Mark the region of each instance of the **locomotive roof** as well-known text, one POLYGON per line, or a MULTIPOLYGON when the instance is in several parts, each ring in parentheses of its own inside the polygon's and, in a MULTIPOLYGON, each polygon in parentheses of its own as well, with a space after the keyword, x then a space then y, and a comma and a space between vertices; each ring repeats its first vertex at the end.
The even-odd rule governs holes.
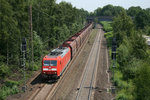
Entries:
POLYGON ((61 47, 57 48, 53 50, 49 53, 47 57, 50 58, 55 58, 59 56, 63 57, 69 50, 69 48, 67 47, 61 47))

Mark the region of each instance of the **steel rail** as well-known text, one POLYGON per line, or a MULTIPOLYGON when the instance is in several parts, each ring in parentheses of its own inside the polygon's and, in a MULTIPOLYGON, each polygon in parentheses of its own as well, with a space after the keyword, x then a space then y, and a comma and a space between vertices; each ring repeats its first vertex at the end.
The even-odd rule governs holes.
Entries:
MULTIPOLYGON (((82 77, 80 86, 79 86, 79 90, 76 97, 76 100, 79 100, 79 98, 81 94, 81 90, 82 90, 85 79, 87 77, 87 73, 89 72, 87 71, 89 67, 89 66, 86 67, 83 73, 84 73, 82 77)), ((95 78, 95 75, 94 75, 95 73, 94 73, 96 68, 96 64, 97 64, 97 59, 95 59, 95 62, 94 62, 94 67, 92 71, 92 77, 90 82, 90 88, 89 88, 88 97, 87 98, 88 98, 88 100, 90 100, 91 97, 92 89, 93 89, 93 86, 92 86, 93 85, 93 79, 95 78)), ((93 50, 96 47, 97 38, 103 37, 100 35, 100 32, 99 32, 99 36, 97 37, 96 38, 91 51, 93 51, 93 50)), ((98 49, 97 49, 96 58, 97 58, 97 56, 99 56, 98 53, 100 49, 100 45, 101 43, 98 44, 98 49)), ((89 65, 90 62, 89 61, 90 60, 90 56, 87 61, 88 63, 86 65, 89 65)), ((91 52, 89 56, 92 55, 94 52, 91 52)), ((98 39, 99 42, 99 39, 98 39)), ((100 41, 101 42, 101 41, 100 41)))

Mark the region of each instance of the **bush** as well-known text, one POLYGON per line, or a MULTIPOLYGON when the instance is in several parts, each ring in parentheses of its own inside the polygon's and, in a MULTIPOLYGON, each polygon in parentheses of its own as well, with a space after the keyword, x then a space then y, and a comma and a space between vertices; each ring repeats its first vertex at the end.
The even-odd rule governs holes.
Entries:
POLYGON ((15 94, 20 92, 19 91, 19 90, 17 86, 15 85, 14 85, 11 87, 4 86, 0 88, 1 92, 0 90, 0 100, 5 100, 5 98, 9 95, 15 94))
POLYGON ((116 100, 133 100, 133 94, 132 94, 134 90, 134 86, 132 81, 129 80, 128 82, 123 80, 123 74, 119 71, 115 71, 115 76, 114 74, 115 78, 114 76, 114 82, 117 87, 117 91, 119 91, 117 93, 116 100))
POLYGON ((3 64, 1 65, 0 66, 0 77, 3 78, 4 78, 9 75, 10 71, 9 67, 7 65, 3 64))
POLYGON ((104 21, 99 22, 103 25, 104 31, 108 32, 112 31, 112 27, 111 24, 113 22, 104 21))
POLYGON ((1 91, 0 92, 0 100, 4 100, 8 95, 10 95, 14 94, 19 93, 19 90, 17 86, 19 85, 19 82, 18 81, 6 80, 5 84, 3 84, 5 85, 0 88, 1 91))
POLYGON ((112 31, 110 32, 104 33, 104 38, 105 36, 107 40, 107 44, 109 48, 110 46, 111 48, 113 35, 112 31))
POLYGON ((123 90, 119 91, 116 97, 116 100, 133 100, 133 96, 131 94, 127 93, 126 89, 121 89, 123 90))
POLYGON ((121 72, 119 71, 115 71, 114 78, 114 82, 117 87, 120 83, 120 81, 121 81, 123 76, 121 72))
POLYGON ((136 95, 135 93, 136 100, 150 100, 150 65, 146 63, 144 63, 141 67, 137 73, 135 81, 135 85, 136 87, 135 91, 136 95))
POLYGON ((33 67, 33 71, 37 71, 39 68, 40 67, 42 66, 40 64, 38 65, 34 63, 33 67))
POLYGON ((10 80, 6 80, 5 84, 6 86, 11 88, 12 87, 15 85, 18 86, 19 84, 19 82, 17 81, 10 80))
POLYGON ((124 89, 118 93, 116 97, 116 100, 128 100, 128 98, 126 94, 125 93, 126 89, 125 91, 124 89))
POLYGON ((37 63, 38 63, 37 65, 35 61, 32 66, 32 63, 30 66, 29 63, 26 63, 26 69, 30 71, 36 71, 40 68, 38 67, 41 67, 41 63, 40 65, 38 61, 37 63))

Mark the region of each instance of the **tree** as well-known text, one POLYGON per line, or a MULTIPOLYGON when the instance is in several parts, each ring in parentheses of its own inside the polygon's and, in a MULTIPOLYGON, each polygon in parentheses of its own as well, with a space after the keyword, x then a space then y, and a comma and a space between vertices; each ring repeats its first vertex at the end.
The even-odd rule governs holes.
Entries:
POLYGON ((97 14, 94 15, 99 16, 116 16, 120 14, 120 13, 124 11, 124 8, 123 8, 119 6, 115 6, 108 4, 110 5, 107 5, 102 8, 98 8, 93 12, 97 14))
POLYGON ((117 51, 118 53, 117 59, 119 59, 118 62, 120 66, 121 66, 121 70, 125 70, 123 69, 122 68, 122 67, 126 66, 129 62, 130 61, 132 56, 131 56, 133 49, 131 42, 126 36, 123 40, 122 45, 121 43, 117 51))
POLYGON ((102 8, 98 7, 94 12, 95 16, 101 16, 101 14, 102 8))
POLYGON ((148 8, 147 7, 146 12, 150 14, 150 8, 148 8))
POLYGON ((34 60, 36 63, 39 59, 40 61, 40 59, 42 55, 43 50, 44 48, 43 47, 43 43, 40 37, 40 35, 39 37, 35 31, 33 31, 34 39, 33 38, 34 51, 34 57, 35 55, 34 60))
POLYGON ((119 6, 114 6, 113 16, 117 16, 118 15, 122 12, 126 10, 125 9, 119 6))
POLYGON ((101 15, 106 16, 113 16, 113 13, 112 15, 114 8, 113 10, 114 7, 113 6, 109 4, 109 5, 104 6, 101 11, 101 15))
POLYGON ((133 44, 132 48, 133 47, 134 48, 132 52, 132 55, 138 59, 147 59, 148 55, 146 51, 148 47, 147 46, 145 38, 143 38, 141 33, 135 32, 134 32, 133 36, 131 38, 131 44, 133 44))
POLYGON ((15 57, 15 53, 16 54, 18 50, 15 49, 17 49, 16 47, 17 43, 14 43, 16 39, 15 39, 18 33, 19 33, 19 29, 17 27, 18 22, 14 19, 14 13, 12 9, 13 9, 13 8, 10 3, 6 0, 1 0, 0 15, 1 22, 0 27, 1 27, 0 34, 0 54, 5 56, 7 58, 5 59, 4 60, 5 63, 7 60, 7 64, 11 63, 10 61, 14 60, 15 59, 11 58, 12 56, 15 57), (12 49, 14 50, 11 50, 12 49))
POLYGON ((149 83, 150 85, 150 77, 149 79, 150 75, 150 65, 148 63, 144 63, 138 71, 135 79, 135 87, 136 85, 135 94, 136 100, 149 100, 150 98, 150 94, 149 96, 150 92, 150 88, 149 90, 150 86, 149 83))
POLYGON ((150 21, 149 17, 150 19, 150 14, 148 13, 144 10, 140 11, 137 15, 136 14, 135 21, 137 28, 143 29, 145 26, 150 25, 150 21))
POLYGON ((132 19, 128 16, 127 15, 125 11, 124 10, 121 14, 114 18, 113 25, 112 24, 113 28, 114 36, 116 37, 118 45, 120 45, 122 42, 125 36, 126 37, 130 37, 132 34, 134 29, 134 25, 132 19))
POLYGON ((134 7, 133 6, 131 7, 127 10, 127 14, 130 16, 135 17, 141 10, 142 12, 142 8, 140 6, 134 7))

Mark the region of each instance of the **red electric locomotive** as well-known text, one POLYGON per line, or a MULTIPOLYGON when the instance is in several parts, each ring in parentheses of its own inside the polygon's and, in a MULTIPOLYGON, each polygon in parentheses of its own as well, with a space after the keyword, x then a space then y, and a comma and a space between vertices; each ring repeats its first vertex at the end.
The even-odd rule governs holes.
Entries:
POLYGON ((54 49, 50 54, 49 54, 44 57, 42 63, 42 76, 46 78, 59 78, 65 69, 68 63, 70 62, 71 58, 71 52, 69 47, 61 47, 59 48, 54 49))

